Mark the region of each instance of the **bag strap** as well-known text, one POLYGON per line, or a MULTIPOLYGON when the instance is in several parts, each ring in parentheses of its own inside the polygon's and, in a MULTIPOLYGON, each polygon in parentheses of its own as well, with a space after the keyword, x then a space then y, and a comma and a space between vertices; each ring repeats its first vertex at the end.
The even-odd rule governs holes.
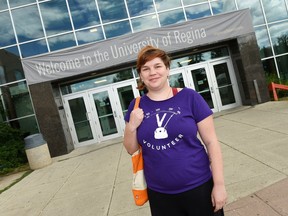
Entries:
POLYGON ((135 109, 137 109, 139 106, 141 97, 137 97, 135 101, 134 108, 135 109))
POLYGON ((174 96, 178 93, 178 89, 176 88, 172 88, 173 96, 174 96))

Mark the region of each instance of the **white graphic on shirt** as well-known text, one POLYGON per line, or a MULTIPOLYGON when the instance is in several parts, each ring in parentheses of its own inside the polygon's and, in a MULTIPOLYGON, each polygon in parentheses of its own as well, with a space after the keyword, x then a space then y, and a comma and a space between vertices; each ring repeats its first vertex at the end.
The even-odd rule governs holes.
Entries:
POLYGON ((174 132, 170 131, 171 134, 169 135, 169 129, 173 130, 173 127, 169 127, 169 123, 172 118, 182 113, 180 107, 174 107, 176 108, 169 107, 171 108, 165 109, 158 108, 145 113, 145 119, 151 119, 152 121, 156 121, 157 123, 156 129, 154 131, 154 139, 156 140, 165 139, 165 145, 164 143, 160 145, 152 142, 152 140, 148 141, 145 139, 143 139, 143 144, 149 148, 153 150, 167 150, 173 147, 174 146, 183 139, 183 135, 179 133, 178 135, 175 135, 175 130, 174 132))
POLYGON ((164 139, 168 138, 168 132, 166 128, 167 125, 171 119, 174 115, 180 114, 180 111, 174 112, 173 113, 172 108, 170 108, 169 111, 159 111, 159 109, 157 114, 156 112, 156 116, 157 126, 159 126, 155 129, 154 134, 154 138, 157 139, 164 139), (166 120, 167 113, 171 114, 170 115, 170 117, 166 120), (164 112, 163 116, 161 117, 160 118, 160 113, 161 113, 164 112), (165 125, 162 124, 165 122, 165 125))
POLYGON ((160 121, 159 116, 159 114, 156 114, 157 123, 158 127, 154 132, 154 138, 157 139, 164 139, 168 137, 168 134, 166 129, 165 128, 166 124, 167 126, 167 122, 163 128, 162 126, 163 122, 167 114, 168 113, 164 113, 164 114, 161 119, 160 121))

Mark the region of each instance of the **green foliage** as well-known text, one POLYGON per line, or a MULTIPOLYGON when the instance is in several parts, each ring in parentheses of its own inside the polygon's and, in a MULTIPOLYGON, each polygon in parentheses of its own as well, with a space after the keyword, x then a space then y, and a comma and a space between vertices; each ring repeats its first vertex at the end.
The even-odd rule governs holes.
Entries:
POLYGON ((25 151, 25 146, 24 142, 23 135, 20 130, 15 129, 9 126, 8 124, 4 123, 0 123, 0 174, 4 174, 9 172, 15 168, 27 163, 27 159, 25 151))

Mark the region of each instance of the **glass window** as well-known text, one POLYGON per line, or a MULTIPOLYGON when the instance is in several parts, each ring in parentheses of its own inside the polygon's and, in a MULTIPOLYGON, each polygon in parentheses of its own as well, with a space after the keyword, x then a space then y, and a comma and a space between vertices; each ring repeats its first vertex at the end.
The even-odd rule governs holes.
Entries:
POLYGON ((280 79, 284 80, 288 80, 288 55, 283 55, 285 56, 277 57, 276 59, 279 71, 280 79))
POLYGON ((14 54, 14 55, 19 57, 20 56, 19 51, 17 46, 11 46, 13 47, 5 48, 6 52, 7 51, 13 54, 14 54))
POLYGON ((236 6, 234 1, 228 0, 218 0, 220 1, 212 2, 211 1, 211 5, 213 13, 214 14, 216 14, 228 12, 236 10, 236 6))
POLYGON ((48 38, 49 48, 50 46, 50 51, 53 51, 62 49, 74 46, 76 46, 76 44, 74 36, 71 32, 70 34, 67 34, 54 37, 50 38, 48 38))
POLYGON ((106 34, 106 38, 110 38, 126 34, 131 33, 131 28, 129 22, 130 21, 123 21, 121 22, 115 23, 107 25, 104 26, 105 34, 106 34))
POLYGON ((185 21, 185 17, 184 14, 183 9, 179 9, 175 10, 161 13, 159 14, 159 18, 161 26, 163 26, 168 25, 185 21))
POLYGON ((28 136, 34 134, 39 133, 39 131, 37 121, 34 115, 32 116, 31 116, 15 120, 9 122, 10 124, 13 128, 17 128, 21 130, 24 134, 24 136, 28 136))
POLYGON ((31 3, 33 3, 36 1, 34 0, 9 0, 10 7, 15 7, 31 3))
POLYGON ((64 32, 70 31, 73 29, 72 28, 67 8, 66 1, 58 0, 53 0, 55 1, 45 2, 41 3, 40 6, 41 11, 45 28, 47 36, 52 35, 64 32))
MULTIPOLYGON (((7 0, 0 0, 0 10, 4 10, 8 8, 7 4, 7 0)), ((0 18, 0 20, 1 20, 1 19, 0 18)))
POLYGON ((197 3, 208 2, 208 0, 182 0, 184 5, 196 4, 197 3))
POLYGON ((269 29, 271 37, 272 42, 274 49, 275 54, 280 54, 288 52, 288 22, 280 22, 282 23, 272 24, 274 25, 269 25, 269 29))
POLYGON ((237 2, 239 9, 243 9, 250 8, 253 21, 253 25, 259 25, 264 23, 264 18, 263 14, 259 0, 248 0, 250 1, 237 0, 237 2))
POLYGON ((269 40, 268 34, 266 26, 263 26, 255 28, 255 32, 258 45, 260 53, 261 58, 263 58, 268 57, 273 55, 270 41, 269 40))
POLYGON ((15 44, 16 42, 15 36, 13 31, 12 24, 9 13, 7 12, 1 12, 0 15, 0 32, 1 38, 0 43, 0 47, 9 46, 7 45, 15 44))
POLYGON ((78 31, 77 30, 76 35, 78 42, 79 45, 96 41, 103 40, 104 38, 103 32, 101 27, 93 27, 93 28, 80 31, 78 31))
POLYGON ((184 57, 172 59, 170 68, 172 69, 189 65, 214 59, 222 57, 229 56, 229 52, 227 48, 228 47, 220 47, 222 48, 218 48, 208 51, 197 53, 192 54, 184 57))
POLYGON ((12 10, 12 14, 18 39, 19 42, 22 42, 39 38, 44 37, 43 29, 41 23, 39 13, 37 8, 38 7, 34 5, 32 6, 16 9, 17 10, 12 10))
POLYGON ((263 0, 263 5, 265 12, 268 23, 269 22, 277 21, 283 19, 287 19, 288 17, 286 5, 284 0, 272 0, 274 1, 268 0, 263 0), (272 8, 274 9, 271 9, 272 8))
POLYGON ((190 7, 187 7, 185 8, 187 19, 190 20, 199 18, 209 16, 211 15, 211 12, 208 4, 203 4, 199 5, 190 7))
POLYGON ((61 87, 61 91, 63 95, 77 92, 106 85, 126 80, 131 79, 133 78, 133 74, 131 69, 125 69, 112 74, 105 76, 94 78, 87 80, 82 81, 75 83, 62 86, 61 87))
POLYGON ((274 58, 270 58, 272 59, 267 59, 262 61, 263 66, 265 74, 267 81, 267 83, 274 82, 278 82, 279 78, 278 77, 277 70, 275 64, 274 58))
POLYGON ((21 53, 23 58, 44 53, 48 52, 48 50, 47 45, 45 40, 41 40, 39 41, 35 41, 33 42, 20 45, 20 47, 21 53))
POLYGON ((131 17, 136 16, 142 15, 155 12, 154 3, 153 5, 153 0, 145 0, 139 1, 131 0, 127 0, 127 4, 129 11, 129 13, 131 17))
POLYGON ((105 23, 117 20, 128 18, 127 12, 126 9, 124 2, 124 0, 98 0, 98 4, 101 16, 103 23, 105 23))
POLYGON ((6 48, 5 50, 0 50, 0 60, 1 58, 0 65, 0 84, 4 84, 15 81, 24 79, 24 74, 19 56, 9 52, 6 48))
POLYGON ((98 13, 96 6, 95 0, 68 0, 74 26, 75 29, 82 28, 99 24, 100 23, 98 13))
POLYGON ((157 10, 160 11, 174 8, 183 6, 181 4, 181 0, 155 0, 157 10))
POLYGON ((142 31, 148 29, 160 27, 159 26, 157 18, 157 16, 156 14, 154 15, 150 15, 138 18, 132 19, 131 21, 134 33, 135 32, 137 32, 142 31))
POLYGON ((17 83, 15 83, 10 85, 2 86, 0 88, 0 92, 3 98, 4 104, 5 109, 6 107, 6 111, 8 119, 14 119, 22 117, 29 115, 34 114, 31 101, 29 92, 28 91, 28 87, 25 81, 17 83))

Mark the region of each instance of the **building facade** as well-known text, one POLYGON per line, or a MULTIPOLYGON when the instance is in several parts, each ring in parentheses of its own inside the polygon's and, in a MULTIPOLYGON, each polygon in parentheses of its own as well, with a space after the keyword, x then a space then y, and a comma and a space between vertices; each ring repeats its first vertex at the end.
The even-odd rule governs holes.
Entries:
POLYGON ((27 135, 41 132, 48 144, 52 156, 62 155, 77 147, 88 145, 123 136, 124 124, 123 118, 131 100, 142 93, 136 89, 138 77, 135 67, 137 52, 144 46, 149 44, 166 50, 172 58, 170 81, 171 86, 193 88, 201 94, 214 112, 217 112, 242 105, 252 105, 270 100, 266 80, 271 79, 288 80, 288 48, 287 44, 288 26, 287 0, 253 0, 249 1, 231 0, 99 0, 0 0, 0 122, 8 122, 11 126, 22 129, 27 135))

